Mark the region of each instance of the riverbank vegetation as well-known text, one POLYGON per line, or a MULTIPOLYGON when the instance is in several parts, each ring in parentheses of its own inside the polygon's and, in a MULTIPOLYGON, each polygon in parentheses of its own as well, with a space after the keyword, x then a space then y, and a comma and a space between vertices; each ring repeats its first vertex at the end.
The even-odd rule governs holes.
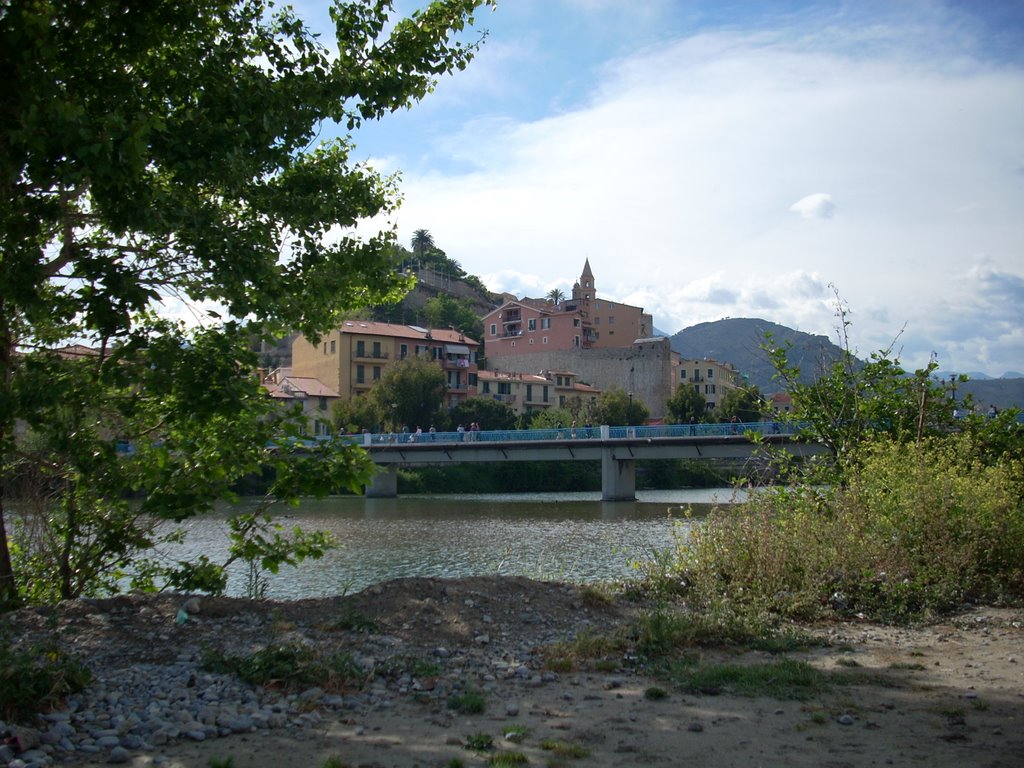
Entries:
POLYGON ((766 345, 780 380, 792 395, 795 419, 806 424, 804 438, 828 445, 831 454, 823 460, 794 465, 779 455, 776 466, 782 484, 755 491, 747 503, 713 511, 668 551, 641 566, 648 588, 682 597, 693 611, 752 626, 838 615, 901 622, 937 615, 971 603, 1016 603, 1024 599, 1024 428, 1013 411, 989 417, 975 414, 971 404, 952 402, 949 387, 932 377, 936 362, 911 374, 904 371, 889 349, 875 354, 864 364, 853 356, 846 341, 846 311, 839 305, 845 354, 810 384, 798 384, 797 372, 787 367, 785 350, 766 345))

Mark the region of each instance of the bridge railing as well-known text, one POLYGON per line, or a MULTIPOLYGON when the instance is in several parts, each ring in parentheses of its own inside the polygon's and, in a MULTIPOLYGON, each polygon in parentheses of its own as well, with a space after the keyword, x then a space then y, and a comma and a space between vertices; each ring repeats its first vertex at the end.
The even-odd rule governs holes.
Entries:
POLYGON ((495 430, 410 433, 370 433, 317 437, 317 441, 336 439, 369 447, 376 446, 410 444, 490 442, 521 442, 563 440, 588 440, 595 439, 616 440, 722 436, 741 436, 751 432, 763 435, 792 435, 800 428, 798 423, 779 421, 730 423, 706 423, 648 426, 592 426, 518 430, 495 430))

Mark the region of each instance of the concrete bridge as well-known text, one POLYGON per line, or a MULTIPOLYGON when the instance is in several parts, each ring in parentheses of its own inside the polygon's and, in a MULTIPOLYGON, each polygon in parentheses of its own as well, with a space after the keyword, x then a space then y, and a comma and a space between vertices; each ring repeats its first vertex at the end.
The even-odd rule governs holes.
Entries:
POLYGON ((761 449, 751 436, 756 432, 763 442, 798 456, 821 454, 826 450, 818 444, 801 442, 795 439, 792 426, 771 421, 745 424, 710 424, 645 427, 592 427, 537 430, 504 430, 457 433, 389 434, 366 434, 349 438, 364 446, 380 470, 366 490, 366 495, 372 497, 397 497, 397 467, 469 462, 528 461, 600 461, 602 469, 602 500, 635 500, 635 461, 642 459, 746 459, 761 449))

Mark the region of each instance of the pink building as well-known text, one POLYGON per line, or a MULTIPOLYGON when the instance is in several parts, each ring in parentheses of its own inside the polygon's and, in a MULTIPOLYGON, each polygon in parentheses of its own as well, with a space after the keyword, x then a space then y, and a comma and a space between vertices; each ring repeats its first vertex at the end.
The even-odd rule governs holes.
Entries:
POLYGON ((574 349, 607 349, 628 347, 637 339, 649 337, 653 331, 653 318, 641 308, 601 298, 597 295, 593 273, 587 259, 580 278, 573 287, 572 296, 558 304, 545 299, 509 300, 483 318, 487 357, 515 355, 574 349))

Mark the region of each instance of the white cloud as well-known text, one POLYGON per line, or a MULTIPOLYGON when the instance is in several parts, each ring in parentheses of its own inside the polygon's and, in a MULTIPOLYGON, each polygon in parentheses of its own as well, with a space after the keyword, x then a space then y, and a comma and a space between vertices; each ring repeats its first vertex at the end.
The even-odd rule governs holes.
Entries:
POLYGON ((835 211, 835 206, 830 195, 826 193, 816 193, 805 196, 789 207, 789 210, 800 215, 803 219, 831 219, 835 211))
MULTIPOLYGON (((532 121, 484 114, 438 145, 460 171, 405 174, 405 202, 396 219, 403 242, 415 228, 428 227, 440 247, 493 288, 540 296, 554 284, 571 284, 589 256, 600 293, 642 305, 655 314, 655 326, 671 332, 700 321, 751 315, 828 334, 833 323, 827 283, 834 282, 853 309, 854 330, 863 351, 885 347, 904 326, 907 353, 926 356, 939 342, 922 338, 936 326, 935 306, 973 306, 982 284, 956 278, 980 251, 988 254, 994 271, 1021 279, 1020 249, 1024 239, 1024 186, 1016 170, 1024 156, 1024 74, 1009 67, 986 67, 963 56, 950 63, 941 44, 928 51, 908 45, 869 59, 844 53, 858 48, 838 24, 825 35, 788 40, 780 34, 704 34, 665 42, 607 63, 602 82, 580 100, 584 107, 532 121), (828 227, 807 226, 804 219, 828 219, 828 227), (838 217, 833 195, 843 203, 838 217)), ((1022 369, 1020 360, 1000 360, 998 348, 958 349, 961 369, 982 365, 1022 369)))

